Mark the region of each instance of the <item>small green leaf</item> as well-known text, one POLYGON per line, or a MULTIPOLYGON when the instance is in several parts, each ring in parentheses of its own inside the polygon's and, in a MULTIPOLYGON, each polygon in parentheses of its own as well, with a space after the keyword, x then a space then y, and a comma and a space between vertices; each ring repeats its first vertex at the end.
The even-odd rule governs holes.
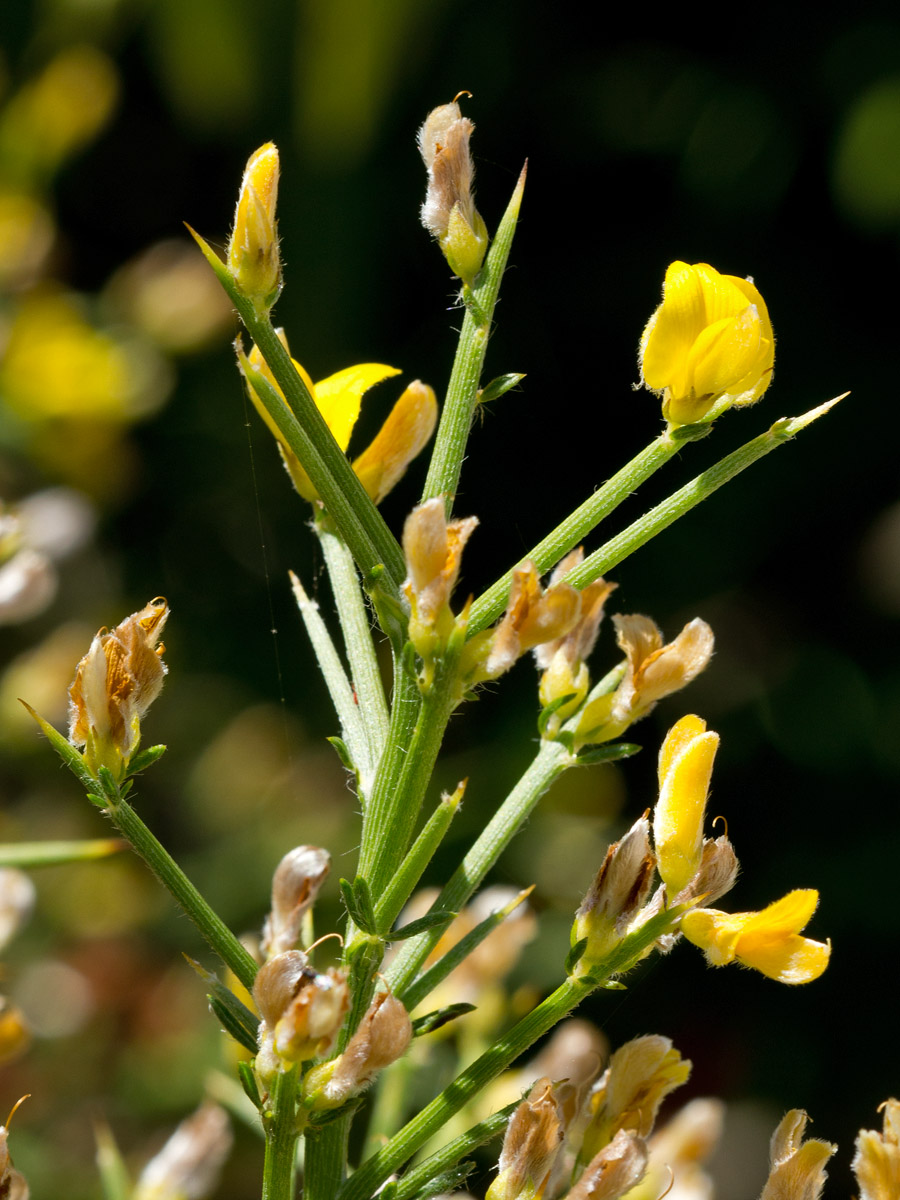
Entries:
POLYGON ((262 1111, 262 1099, 259 1092, 256 1076, 251 1064, 245 1061, 240 1061, 237 1068, 240 1081, 244 1091, 250 1101, 258 1111, 262 1111))
POLYGON ((413 1029, 413 1037, 420 1037, 437 1029, 455 1019, 475 1010, 476 1006, 469 1003, 459 1002, 431 1012, 417 1019, 412 1023, 413 1029))
POLYGON ((480 390, 478 397, 478 403, 484 405, 497 399, 521 382, 526 376, 521 373, 508 373, 497 377, 480 390))
POLYGON ((377 930, 367 882, 359 876, 353 883, 343 878, 339 882, 341 891, 348 914, 360 930, 371 936, 377 936, 377 930))
MULTIPOLYGON (((351 1115, 359 1108, 363 1101, 363 1097, 356 1097, 335 1109, 315 1111, 308 1116, 308 1125, 314 1129, 319 1129, 343 1117, 351 1115)), ((383 1196, 383 1190, 378 1196, 383 1196)))
POLYGON ((588 938, 583 938, 574 944, 570 949, 565 962, 565 971, 567 975, 571 975, 584 953, 588 943, 588 938))
POLYGON ((406 673, 408 677, 418 682, 418 657, 414 645, 410 642, 406 642, 403 647, 400 661, 401 669, 406 673))
POLYGON ((97 774, 97 781, 100 784, 102 792, 106 797, 108 802, 114 805, 120 802, 122 795, 118 783, 109 768, 105 766, 99 766, 97 774))
POLYGON ((432 1197, 455 1191, 462 1185, 475 1167, 474 1161, 466 1160, 451 1167, 433 1176, 424 1187, 415 1193, 411 1200, 428 1200, 432 1197))
POLYGON ((133 1186, 123 1157, 110 1128, 105 1123, 97 1122, 94 1129, 96 1146, 96 1158, 104 1200, 128 1200, 132 1196, 133 1186))
POLYGON ((613 743, 613 744, 596 747, 582 751, 577 757, 577 765, 593 765, 599 763, 610 762, 629 757, 641 751, 642 747, 636 744, 628 743, 613 743))
POLYGON ((93 792, 89 791, 87 794, 87 799, 94 805, 104 811, 108 806, 108 801, 103 797, 93 792))
POLYGON ((435 910, 416 920, 411 922, 399 929, 391 932, 387 937, 391 942, 405 940, 435 927, 448 924, 459 914, 449 910, 435 910))
POLYGON ((160 759, 167 749, 167 745, 159 744, 138 752, 130 761, 128 767, 128 771, 129 775, 134 775, 144 770, 160 759))
POLYGON ((349 771, 355 773, 356 769, 349 751, 344 741, 340 737, 332 736, 325 739, 330 743, 337 753, 343 766, 349 771))
POLYGON ((237 1042, 246 1049, 255 1054, 258 1049, 258 1019, 240 1000, 230 989, 215 978, 211 989, 207 996, 212 1011, 222 1024, 225 1031, 237 1042))

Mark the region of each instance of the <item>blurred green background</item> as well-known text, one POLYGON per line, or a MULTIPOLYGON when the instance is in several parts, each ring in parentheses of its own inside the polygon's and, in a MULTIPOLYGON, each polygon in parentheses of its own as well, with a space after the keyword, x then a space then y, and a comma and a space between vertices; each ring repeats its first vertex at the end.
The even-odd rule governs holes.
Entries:
MULTIPOLYGON (((141 810, 237 929, 258 929, 277 859, 299 841, 325 844, 348 874, 357 837, 354 800, 325 737, 337 731, 285 583, 291 567, 330 611, 322 565, 271 442, 245 401, 228 344, 237 330, 181 223, 224 245, 246 156, 270 138, 283 155, 279 214, 287 283, 276 314, 314 379, 357 361, 386 361, 443 389, 460 320, 447 268, 416 220, 425 182, 413 135, 430 108, 470 89, 479 208, 492 229, 527 156, 527 194, 489 352, 488 373, 526 372, 523 387, 500 400, 475 428, 457 507, 483 522, 466 552, 463 588, 477 593, 659 430, 658 402, 638 391, 635 350, 670 260, 708 261, 724 273, 752 275, 767 301, 778 340, 775 383, 757 408, 731 414, 620 510, 615 528, 776 419, 853 389, 832 415, 737 481, 617 571, 616 610, 651 613, 670 637, 695 614, 714 625, 718 654, 704 676, 634 731, 647 750, 622 768, 585 770, 556 789, 497 872, 500 882, 534 883, 544 930, 517 975, 548 987, 558 978, 570 918, 610 838, 654 800, 656 746, 683 712, 698 711, 723 735, 710 811, 725 813, 744 869, 729 906, 757 908, 799 885, 822 890, 812 936, 834 939, 833 963, 823 980, 795 991, 737 969, 712 973, 688 946, 638 972, 625 994, 600 996, 590 1011, 614 1044, 650 1030, 671 1036, 696 1067, 687 1091, 734 1101, 735 1200, 765 1175, 764 1138, 787 1106, 808 1108, 816 1135, 841 1143, 828 1194, 847 1193, 853 1136, 900 1080, 889 1015, 897 1007, 890 965, 898 953, 900 504, 895 431, 896 309, 890 290, 900 251, 900 21, 893 6, 870 4, 832 21, 792 22, 765 3, 726 41, 721 25, 603 11, 600 25, 542 2, 413 0, 5 0, 0 26, 0 497, 29 514, 29 537, 45 548, 40 605, 7 604, 0 634, 0 841, 104 832, 15 702, 20 694, 61 725, 67 684, 94 631, 165 593, 174 612, 165 636, 171 676, 145 731, 170 752, 140 785, 141 810), (756 1161, 738 1160, 745 1129, 756 1161)), ((136 1163, 195 1102, 223 1047, 181 950, 209 958, 139 865, 126 858, 37 873, 37 914, 6 952, 2 989, 26 1010, 39 1036, 26 1056, 1 1071, 0 1106, 34 1094, 17 1120, 16 1156, 38 1195, 94 1196, 91 1121, 105 1118, 136 1163)), ((534 752, 537 677, 528 662, 453 721, 440 785, 470 776, 466 804, 441 861, 451 866, 534 752)), ((246 1130, 219 1197, 254 1195, 260 1148, 246 1130)), ((421 464, 382 506, 397 530, 421 487, 421 464)), ((387 384, 372 396, 371 430, 398 393, 387 384)), ((599 671, 615 657, 609 628, 595 653, 599 671)), ((339 919, 332 885, 318 927, 339 919)))

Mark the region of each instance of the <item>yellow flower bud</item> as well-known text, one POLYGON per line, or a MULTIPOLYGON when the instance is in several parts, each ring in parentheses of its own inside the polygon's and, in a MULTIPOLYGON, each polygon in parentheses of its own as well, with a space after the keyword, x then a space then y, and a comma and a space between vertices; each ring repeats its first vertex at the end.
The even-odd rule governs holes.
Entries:
POLYGON ((101 765, 107 767, 119 782, 125 777, 129 761, 137 749, 140 739, 140 721, 161 690, 167 669, 160 658, 165 646, 157 644, 169 613, 165 598, 156 598, 111 631, 101 630, 95 637, 88 652, 78 665, 75 678, 69 690, 70 706, 69 740, 75 746, 84 746, 85 763, 93 775, 101 765))
POLYGON ((227 251, 228 266, 238 288, 259 310, 268 311, 277 299, 281 286, 281 267, 275 217, 280 168, 278 150, 270 141, 261 147, 249 158, 243 177, 235 214, 234 227, 227 251))
POLYGON ((545 1076, 535 1083, 525 1100, 515 1109, 508 1123, 499 1160, 499 1173, 487 1191, 486 1200, 538 1200, 542 1197, 563 1143, 564 1134, 557 1094, 558 1088, 545 1076))
POLYGON ((412 1023, 403 1003, 387 991, 376 996, 343 1053, 336 1059, 309 1073, 304 1090, 313 1102, 313 1107, 335 1107, 351 1097, 359 1094, 372 1083, 379 1071, 401 1058, 405 1053, 412 1038, 412 1023))
POLYGON ((725 965, 735 960, 783 983, 798 984, 809 982, 819 977, 827 966, 830 955, 830 943, 824 944, 798 935, 810 919, 818 904, 818 892, 814 889, 797 889, 760 911, 731 914, 712 909, 693 909, 681 918, 681 931, 687 939, 704 951, 709 964, 715 966, 725 965))
POLYGON ((773 1134, 770 1145, 770 1174, 759 1200, 818 1200, 826 1178, 825 1166, 838 1147, 821 1140, 802 1141, 808 1118, 804 1110, 791 1110, 784 1117, 773 1134))
POLYGON ((612 1141, 597 1153, 585 1168, 577 1182, 566 1194, 565 1200, 616 1200, 630 1194, 632 1189, 640 1182, 646 1171, 648 1158, 646 1145, 643 1139, 628 1131, 620 1130, 612 1141))
POLYGON ((665 279, 663 301, 646 326, 641 339, 640 358, 642 381, 649 389, 663 395, 663 415, 673 426, 701 421, 711 409, 752 403, 759 399, 771 382, 774 358, 774 337, 765 302, 751 280, 721 274, 707 264, 690 265, 678 260, 669 266, 665 279))

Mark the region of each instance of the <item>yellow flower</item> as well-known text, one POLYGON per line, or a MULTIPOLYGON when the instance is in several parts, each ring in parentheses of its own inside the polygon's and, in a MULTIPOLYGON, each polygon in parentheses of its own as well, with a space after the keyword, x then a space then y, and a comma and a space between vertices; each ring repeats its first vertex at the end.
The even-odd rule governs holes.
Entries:
POLYGON ((860 1130, 856 1142, 856 1151, 852 1165, 859 1189, 860 1200, 889 1200, 900 1195, 900 1102, 892 1098, 885 1101, 878 1109, 883 1112, 883 1130, 880 1134, 874 1130, 860 1130))
POLYGON ((804 1110, 796 1109, 788 1112, 773 1133, 770 1143, 770 1174, 759 1200, 819 1200, 827 1175, 824 1167, 837 1149, 836 1145, 817 1139, 802 1140, 808 1118, 804 1110))
POLYGON ((663 301, 646 326, 641 339, 640 362, 643 384, 663 396, 663 415, 671 424, 680 425, 699 421, 722 400, 726 406, 751 404, 759 399, 771 382, 774 358, 774 337, 765 302, 751 280, 720 274, 707 264, 690 265, 678 260, 669 266, 665 279, 663 301))
MULTIPOLYGON (((417 380, 411 383, 400 396, 372 443, 353 462, 353 468, 373 502, 379 503, 397 483, 414 457, 418 455, 431 437, 437 418, 437 403, 433 389, 417 380)), ((360 411, 364 394, 377 383, 399 374, 399 369, 377 363, 366 363, 344 369, 315 384, 301 365, 292 359, 293 365, 303 380, 339 446, 346 451, 360 411)), ((244 363, 248 378, 250 398, 277 440, 287 469, 299 494, 312 503, 319 499, 316 489, 294 453, 283 440, 280 432, 254 391, 252 373, 259 373, 281 397, 281 391, 258 349, 255 345, 244 363)), ((278 330, 281 341, 288 347, 283 332, 278 330)))
POLYGON ((807 983, 817 978, 825 971, 830 955, 830 943, 821 943, 800 936, 800 932, 809 921, 818 904, 818 892, 814 889, 796 889, 759 912, 730 914, 712 909, 696 909, 685 914, 681 921, 681 930, 685 937, 704 951, 710 965, 719 966, 737 960, 771 978, 789 984, 807 983))
POLYGON ((660 751, 659 762, 659 799, 654 811, 653 827, 659 874, 672 897, 685 888, 700 868, 703 848, 703 826, 706 803, 714 759, 719 742, 718 733, 707 732, 705 720, 690 714, 682 718, 669 732, 660 751))

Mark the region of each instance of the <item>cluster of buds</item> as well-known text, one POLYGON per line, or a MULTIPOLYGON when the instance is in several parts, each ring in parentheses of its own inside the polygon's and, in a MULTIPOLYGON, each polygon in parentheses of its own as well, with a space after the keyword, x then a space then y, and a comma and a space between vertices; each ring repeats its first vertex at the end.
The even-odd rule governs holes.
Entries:
POLYGON ((258 971, 253 988, 253 998, 261 1018, 256 1070, 264 1081, 298 1063, 306 1062, 328 1053, 334 1044, 349 1005, 349 993, 345 971, 333 967, 322 973, 312 967, 308 956, 300 950, 289 950, 269 959, 258 971))
POLYGON ((428 173, 428 186, 421 212, 422 223, 437 239, 451 269, 470 287, 480 271, 487 249, 489 237, 483 220, 474 205, 472 186, 474 172, 469 145, 474 126, 468 118, 463 118, 457 100, 438 107, 430 112, 418 133, 418 146, 428 173))
POLYGON ((668 950, 673 942, 672 932, 641 938, 641 931, 654 917, 671 911, 672 929, 703 950, 710 966, 737 961, 781 982, 792 984, 809 982, 821 975, 828 963, 831 945, 800 936, 819 902, 814 889, 795 890, 761 911, 731 914, 696 905, 717 899, 733 887, 739 865, 727 835, 712 839, 703 837, 706 803, 718 738, 698 716, 685 716, 668 732, 659 757, 660 795, 653 818, 653 845, 647 813, 636 821, 624 838, 610 846, 605 860, 576 915, 571 934, 575 976, 626 970, 655 947, 668 950), (652 891, 657 872, 662 882, 652 891))
POLYGON ((749 405, 759 399, 771 383, 774 359, 774 337, 766 305, 752 280, 723 275, 707 264, 690 265, 676 260, 666 271, 663 301, 649 321, 641 338, 640 361, 642 383, 662 396, 663 417, 674 426, 709 420, 731 406, 749 405))
POLYGON ((140 741, 140 721, 161 691, 166 671, 161 655, 164 651, 160 638, 170 610, 164 598, 156 598, 110 631, 102 628, 94 638, 87 653, 77 666, 75 678, 69 690, 70 710, 69 740, 75 747, 84 747, 84 765, 94 777, 101 766, 107 768, 118 783, 124 780, 140 741))
MULTIPOLYGON (((416 379, 404 390, 373 440, 351 464, 372 501, 379 504, 402 477, 411 461, 420 453, 431 438, 437 419, 437 402, 433 388, 416 379)), ((346 368, 315 384, 298 360, 292 359, 294 368, 305 384, 341 450, 347 451, 353 430, 359 417, 364 396, 378 383, 400 374, 399 369, 380 363, 365 363, 346 368)), ((259 389, 266 387, 287 407, 283 393, 258 348, 254 346, 248 356, 238 353, 238 361, 246 382, 249 397, 276 439, 285 466, 297 492, 310 503, 320 503, 316 488, 259 397, 259 389)), ((284 331, 280 329, 276 333, 287 350, 288 344, 284 331)))

